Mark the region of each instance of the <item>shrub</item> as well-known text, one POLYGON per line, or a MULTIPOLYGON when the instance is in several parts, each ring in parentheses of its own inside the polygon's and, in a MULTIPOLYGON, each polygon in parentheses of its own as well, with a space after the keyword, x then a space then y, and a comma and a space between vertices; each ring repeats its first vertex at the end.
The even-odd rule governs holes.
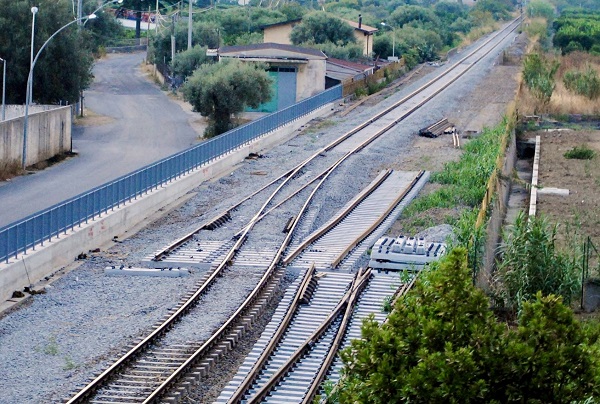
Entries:
POLYGON ((564 74, 563 81, 567 89, 575 93, 586 97, 591 100, 596 99, 600 97, 600 78, 596 70, 588 65, 585 71, 568 71, 564 74))
POLYGON ((596 152, 585 145, 577 146, 570 150, 565 153, 564 158, 571 159, 590 160, 594 158, 596 154, 596 152))
POLYGON ((556 246, 557 226, 550 226, 544 217, 527 217, 521 212, 515 221, 511 231, 501 249, 501 257, 499 262, 495 287, 501 300, 510 311, 521 311, 523 301, 533 301, 538 291, 545 295, 554 294, 560 296, 569 304, 580 289, 581 260, 579 258, 580 253, 573 250, 560 251, 556 246))

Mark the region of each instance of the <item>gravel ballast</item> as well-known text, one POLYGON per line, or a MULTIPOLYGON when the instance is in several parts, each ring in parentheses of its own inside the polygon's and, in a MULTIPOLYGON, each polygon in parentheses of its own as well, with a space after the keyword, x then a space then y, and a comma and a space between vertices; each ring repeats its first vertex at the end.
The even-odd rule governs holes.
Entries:
MULTIPOLYGON (((108 250, 90 254, 79 266, 56 280, 46 288, 46 293, 32 296, 27 304, 0 318, 0 403, 40 403, 60 401, 106 367, 133 339, 147 334, 150 326, 164 316, 199 279, 205 271, 195 270, 187 278, 106 276, 103 268, 112 265, 140 265, 141 260, 177 238, 195 229, 198 224, 218 213, 273 179, 280 173, 294 166, 337 137, 418 87, 445 66, 425 68, 431 73, 418 75, 408 84, 400 87, 392 94, 382 93, 378 103, 367 102, 343 118, 334 114, 316 123, 285 144, 265 152, 262 158, 246 161, 230 174, 192 190, 188 201, 129 238, 115 244, 108 250)), ((504 79, 496 81, 490 78, 497 73, 497 63, 502 50, 500 46, 478 66, 415 113, 347 162, 330 179, 325 191, 319 194, 313 204, 315 219, 311 229, 317 228, 371 181, 383 167, 408 170, 424 168, 418 164, 431 164, 415 157, 415 134, 420 128, 445 116, 451 117, 459 128, 472 120, 484 106, 477 97, 478 92, 487 92, 493 86, 495 96, 514 94, 516 84, 504 79)), ((203 317, 202 327, 191 330, 187 337, 191 340, 206 338, 231 312, 244 297, 256 279, 241 272, 217 294, 209 294, 196 309, 203 317)), ((234 219, 215 231, 201 233, 198 239, 227 240, 255 213, 263 202, 264 197, 244 203, 233 215, 234 219)), ((297 206, 289 202, 272 222, 266 221, 258 226, 260 234, 253 236, 252 245, 267 247, 281 230, 280 225, 297 206)), ((445 161, 460 153, 451 147, 451 138, 437 138, 430 143, 438 148, 429 153, 431 159, 445 161)), ((502 118, 500 113, 486 119, 488 126, 496 124, 502 118)), ((212 377, 218 380, 218 373, 232 374, 231 369, 221 369, 212 377)), ((334 150, 328 153, 332 159, 338 153, 334 150)), ((498 103, 501 112, 501 100, 489 101, 498 103)), ((507 47, 513 36, 504 42, 507 47)))

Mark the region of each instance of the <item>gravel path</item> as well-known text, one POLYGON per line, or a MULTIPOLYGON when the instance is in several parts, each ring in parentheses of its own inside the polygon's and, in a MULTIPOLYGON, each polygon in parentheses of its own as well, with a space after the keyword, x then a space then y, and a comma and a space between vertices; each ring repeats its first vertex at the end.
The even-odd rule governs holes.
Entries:
MULTIPOLYGON (((108 265, 140 265, 140 261, 172 240, 193 230, 199 223, 216 214, 275 177, 278 172, 293 166, 336 137, 422 84, 429 76, 423 72, 409 84, 400 87, 392 95, 383 92, 378 103, 366 103, 345 117, 331 116, 312 125, 286 144, 266 152, 263 158, 247 161, 229 175, 194 189, 186 203, 146 227, 135 235, 102 252, 92 254, 75 269, 55 281, 47 289, 47 293, 33 296, 28 304, 0 319, 0 384, 2 388, 0 403, 27 403, 56 402, 69 396, 71 391, 105 368, 122 348, 135 337, 147 334, 150 325, 159 320, 202 275, 202 271, 194 271, 190 276, 181 278, 113 277, 104 275, 103 270, 108 265)), ((438 142, 424 143, 414 135, 418 129, 444 116, 453 117, 459 123, 475 118, 484 105, 475 101, 478 92, 495 94, 514 92, 514 88, 486 92, 491 86, 488 75, 496 72, 495 65, 502 49, 498 49, 485 62, 431 102, 345 164, 330 180, 325 192, 320 193, 314 203, 315 219, 313 229, 329 218, 343 205, 371 181, 380 169, 388 167, 407 170, 424 169, 458 155, 447 138, 438 142), (432 144, 438 148, 435 153, 426 149, 432 144), (421 155, 414 153, 418 145, 421 155), (450 148, 440 142, 450 143, 450 148)), ((250 282, 244 282, 244 274, 240 274, 222 298, 211 295, 197 309, 205 319, 203 329, 190 334, 190 338, 205 338, 207 333, 225 320, 235 301, 240 301, 248 291, 250 282)), ((212 232, 201 232, 199 239, 226 240, 256 211, 262 202, 251 201, 238 208, 233 221, 212 232)), ((277 221, 261 223, 262 235, 252 242, 267 243, 282 231, 278 224, 286 219, 295 206, 284 206, 285 213, 278 213, 277 221)), ((489 126, 495 124, 500 117, 490 114, 489 126)), ((217 371, 217 375, 232 372, 225 367, 217 371)), ((427 67, 433 75, 439 68, 427 67)), ((501 79, 498 84, 514 85, 501 79)))

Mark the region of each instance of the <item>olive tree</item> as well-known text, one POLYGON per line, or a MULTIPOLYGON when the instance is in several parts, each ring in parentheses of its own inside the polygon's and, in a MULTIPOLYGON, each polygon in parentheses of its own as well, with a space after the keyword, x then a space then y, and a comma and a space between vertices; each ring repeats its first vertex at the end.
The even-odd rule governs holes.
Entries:
POLYGON ((364 322, 361 340, 353 340, 350 347, 341 353, 345 365, 338 393, 340 402, 396 403, 409 402, 415 403, 448 402, 462 403, 479 402, 573 402, 598 399, 600 395, 599 326, 591 327, 577 321, 569 308, 562 303, 562 298, 551 295, 544 298, 539 292, 533 302, 524 302, 517 329, 510 329, 496 319, 490 308, 490 301, 482 291, 473 286, 464 248, 453 249, 435 269, 424 273, 409 292, 398 299, 387 323, 380 326, 372 317, 364 322))
POLYGON ((211 137, 225 132, 233 127, 233 117, 242 112, 248 106, 256 109, 261 103, 269 101, 271 97, 271 80, 265 70, 263 65, 244 62, 235 59, 213 64, 205 64, 195 71, 182 88, 184 99, 192 104, 195 111, 209 118, 210 122, 205 135, 211 137))
POLYGON ((349 24, 337 17, 331 16, 324 12, 318 12, 307 15, 303 18, 301 23, 294 27, 290 35, 290 38, 293 44, 298 45, 307 43, 316 44, 323 44, 328 42, 343 46, 356 41, 353 34, 354 30, 349 24))

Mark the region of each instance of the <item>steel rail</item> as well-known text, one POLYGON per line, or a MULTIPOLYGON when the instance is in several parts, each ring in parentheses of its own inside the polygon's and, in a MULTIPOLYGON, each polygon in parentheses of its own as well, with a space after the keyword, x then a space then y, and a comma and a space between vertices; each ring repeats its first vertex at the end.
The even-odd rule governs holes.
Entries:
POLYGON ((338 331, 329 351, 326 357, 303 400, 301 404, 308 404, 312 403, 315 396, 317 395, 320 385, 325 378, 329 369, 338 353, 340 346, 347 331, 348 326, 356 306, 356 299, 361 291, 355 290, 350 298, 350 304, 347 305, 346 310, 338 331))
MULTIPOLYGON (((325 151, 329 151, 371 123, 379 119, 414 95, 435 83, 448 73, 450 69, 396 103, 343 135, 326 147, 304 161, 295 168, 287 172, 288 176, 271 195, 256 214, 250 221, 251 225, 245 230, 216 269, 202 286, 177 310, 161 325, 96 378, 68 401, 68 404, 77 403, 95 392, 114 373, 144 350, 159 336, 165 333, 186 312, 197 302, 200 297, 230 263, 246 240, 248 233, 276 194, 309 162, 325 151)), ((257 286, 229 320, 191 357, 160 385, 144 403, 152 402, 160 397, 172 383, 178 379, 204 352, 218 340, 233 323, 236 318, 254 301, 267 283, 290 240, 294 230, 299 222, 300 218, 317 191, 331 173, 350 155, 359 151, 434 96, 444 89, 440 88, 427 98, 401 117, 348 153, 332 166, 330 171, 321 180, 304 205, 301 212, 293 221, 292 228, 286 237, 283 244, 257 286)), ((457 66, 507 29, 506 28, 485 42, 473 52, 452 66, 457 66)), ((472 67, 472 64, 462 73, 451 81, 448 85, 456 80, 472 67)), ((476 60, 478 61, 491 51, 491 49, 476 60)), ((274 183, 283 178, 283 176, 272 182, 274 183)), ((516 26, 509 31, 515 30, 516 26)))
MULTIPOLYGON (((508 29, 513 24, 519 20, 519 17, 508 24, 505 28, 489 38, 469 54, 453 64, 451 68, 407 95, 389 107, 386 108, 379 113, 355 127, 315 153, 292 169, 269 183, 224 211, 220 216, 222 216, 232 211, 248 200, 280 180, 286 177, 298 172, 298 168, 304 167, 311 161, 323 153, 331 150, 361 130, 389 113, 408 100, 443 78, 454 68, 462 63, 508 29)), ((207 224, 212 222, 212 220, 205 223, 195 230, 191 232, 156 254, 154 260, 157 260, 183 244, 192 238, 194 234, 205 228, 207 224)), ((515 26, 508 32, 512 32, 517 27, 515 26)), ((305 186, 305 187, 316 180, 318 177, 305 186)), ((299 189, 296 193, 300 192, 299 189)))
MULTIPOLYGON (((414 285, 420 272, 416 272, 409 283, 404 283, 401 288, 394 293, 392 300, 392 309, 398 299, 406 294, 414 285)), ((324 377, 331 366, 330 362, 328 366, 324 366, 320 369, 319 376, 323 373, 323 377, 319 380, 315 377, 315 383, 310 387, 309 394, 313 394, 313 399, 319 389, 324 377)), ((339 387, 339 382, 333 386, 331 393, 333 395, 339 387)), ((306 404, 313 401, 308 401, 305 399, 302 404, 306 404)), ((385 319, 384 324, 388 322, 389 316, 385 319)), ((308 400, 309 395, 307 394, 307 398, 308 400)))
MULTIPOLYGON (((371 270, 369 269, 361 274, 357 274, 352 285, 338 304, 327 317, 318 327, 296 350, 290 357, 269 379, 266 384, 247 400, 247 404, 257 403, 264 399, 273 388, 308 351, 310 351, 320 338, 327 330, 342 311, 345 311, 342 324, 348 325, 348 320, 344 321, 347 315, 351 314, 352 310, 346 310, 350 307, 353 308, 356 302, 356 297, 365 287, 371 275, 371 270)), ((239 389, 242 394, 237 394, 233 396, 231 402, 236 403, 240 402, 248 388, 247 386, 245 390, 239 389)), ((265 351, 269 350, 271 354, 274 351, 279 340, 272 340, 269 344, 265 351)), ((342 328, 338 328, 338 333, 343 332, 342 328)), ((264 366, 263 362, 260 367, 264 366)))
POLYGON ((289 253, 282 263, 285 266, 289 264, 293 258, 295 258, 302 250, 322 236, 330 231, 334 227, 338 225, 342 221, 361 203, 370 195, 391 175, 392 171, 388 169, 382 172, 377 179, 358 195, 348 208, 338 215, 327 225, 311 235, 290 253, 289 253))
POLYGON ((331 263, 331 267, 333 268, 337 267, 342 260, 347 256, 349 252, 353 249, 363 240, 381 225, 381 224, 414 187, 426 171, 421 170, 404 191, 394 199, 394 200, 380 217, 361 234, 354 239, 331 263))
MULTIPOLYGON (((169 377, 165 381, 144 403, 150 403, 152 399, 158 398, 174 380, 179 377, 184 370, 190 367, 192 362, 196 360, 199 353, 206 345, 210 345, 217 339, 217 335, 223 334, 228 327, 232 324, 234 320, 258 294, 262 289, 282 256, 290 241, 295 229, 298 225, 302 216, 317 192, 330 175, 340 165, 348 158, 365 147, 432 98, 446 87, 437 90, 431 95, 413 107, 399 118, 380 130, 347 153, 331 166, 327 174, 323 176, 316 187, 311 193, 297 215, 292 222, 290 230, 262 279, 254 290, 224 325, 187 361, 169 377)), ((255 224, 263 211, 277 193, 310 161, 322 152, 319 152, 310 157, 301 165, 297 166, 264 204, 256 215, 251 219, 250 223, 255 224)), ((340 139, 349 137, 349 133, 356 133, 374 120, 370 119, 358 126, 361 128, 355 131, 350 131, 340 139)), ((447 84, 449 85, 467 72, 473 66, 471 65, 462 73, 447 84)), ((251 228, 247 228, 240 239, 244 239, 251 228)), ((331 145, 337 145, 344 140, 338 140, 331 143, 331 145)), ((489 53, 493 48, 478 58, 477 61, 489 53)), ((379 114, 377 119, 382 116, 383 112, 379 114)), ((510 32, 517 28, 514 26, 510 32)), ((477 50, 481 49, 483 45, 477 48, 477 50)), ((460 60, 466 60, 468 56, 460 60)), ((428 86, 422 86, 423 89, 428 86)), ((489 39, 486 44, 491 41, 489 39)))

